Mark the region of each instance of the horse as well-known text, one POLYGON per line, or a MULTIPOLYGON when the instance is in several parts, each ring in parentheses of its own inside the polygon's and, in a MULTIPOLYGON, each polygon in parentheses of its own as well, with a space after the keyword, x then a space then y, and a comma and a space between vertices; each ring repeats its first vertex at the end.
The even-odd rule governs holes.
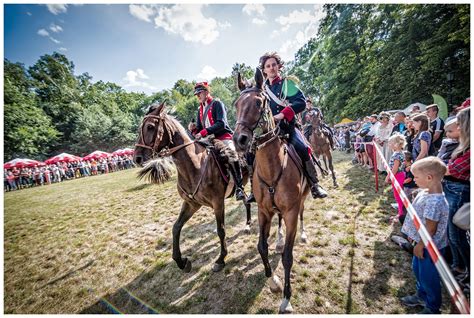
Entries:
POLYGON ((323 157, 326 170, 328 169, 328 162, 329 164, 329 170, 331 171, 333 183, 334 187, 338 187, 332 161, 332 156, 330 144, 328 137, 324 134, 321 128, 321 117, 319 112, 313 110, 310 113, 310 117, 312 128, 312 132, 309 138, 310 144, 313 150, 313 153, 316 158, 323 157))
MULTIPOLYGON (((183 258, 180 249, 180 234, 183 226, 203 205, 213 209, 217 225, 217 233, 221 244, 220 255, 211 269, 216 273, 225 267, 225 258, 228 253, 225 240, 225 211, 224 200, 229 192, 230 185, 225 179, 214 153, 201 144, 191 139, 184 127, 174 118, 168 115, 165 110, 164 102, 157 107, 150 107, 149 111, 144 117, 139 130, 139 135, 134 153, 134 161, 141 166, 156 155, 161 159, 149 161, 140 172, 139 177, 147 177, 155 183, 161 183, 169 179, 171 173, 170 166, 162 159, 171 155, 177 171, 177 184, 178 192, 183 201, 178 218, 173 226, 173 258, 179 268, 185 272, 190 272, 192 268, 191 261, 187 258, 183 258)), ((250 232, 250 204, 245 204, 247 215, 247 221, 245 232, 250 232)), ((245 174, 243 179, 244 185, 248 178, 245 174)))
POLYGON ((240 94, 235 103, 237 121, 233 138, 237 151, 244 152, 251 148, 255 147, 255 156, 253 180, 253 189, 258 208, 259 235, 258 250, 261 256, 270 290, 278 294, 283 290, 283 299, 279 309, 280 314, 294 312, 290 302, 291 294, 290 274, 293 261, 293 248, 297 229, 298 217, 304 211, 304 202, 310 190, 309 185, 302 171, 298 167, 297 161, 290 155, 290 146, 279 136, 279 127, 275 123, 269 105, 268 98, 263 89, 264 80, 261 71, 257 68, 254 87, 246 87, 238 73, 238 86, 240 90, 240 94), (268 238, 270 233, 271 221, 276 212, 286 225, 286 235, 282 258, 284 269, 284 290, 278 276, 273 274, 268 257, 268 238))

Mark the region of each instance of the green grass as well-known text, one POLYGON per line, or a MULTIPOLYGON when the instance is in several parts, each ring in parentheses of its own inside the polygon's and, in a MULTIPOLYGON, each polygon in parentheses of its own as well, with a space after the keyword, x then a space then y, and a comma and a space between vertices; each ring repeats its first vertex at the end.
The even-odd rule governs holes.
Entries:
MULTIPOLYGON (((136 169, 3 194, 4 196, 4 312, 8 314, 110 313, 104 305, 105 300, 125 313, 148 313, 147 308, 132 300, 130 292, 159 313, 177 314, 224 313, 277 314, 282 295, 273 295, 267 286, 262 263, 257 250, 258 235, 256 206, 252 208, 252 227, 250 235, 244 234, 245 208, 233 199, 226 200, 226 228, 228 253, 225 269, 217 274, 210 270, 219 253, 219 241, 216 234, 213 212, 207 208, 200 209, 183 228, 181 236, 181 250, 193 263, 192 272, 182 273, 172 259, 172 227, 177 218, 182 201, 176 193, 176 176, 162 186, 145 185, 135 179, 136 169)), ((335 152, 335 166, 340 188, 334 189, 329 178, 322 179, 322 184, 330 193, 325 200, 306 199, 304 218, 309 242, 305 245, 296 239, 292 275, 293 307, 298 314, 334 314, 357 313, 364 314, 415 313, 401 306, 398 300, 401 294, 412 293, 415 286, 408 255, 390 243, 390 235, 399 230, 388 225, 385 220, 395 212, 389 205, 393 200, 390 193, 374 193, 373 177, 364 169, 351 165, 349 156, 335 152)), ((283 280, 281 256, 274 253, 277 217, 272 222, 269 257, 276 274, 283 280)), ((444 312, 449 308, 449 297, 445 297, 444 312)))

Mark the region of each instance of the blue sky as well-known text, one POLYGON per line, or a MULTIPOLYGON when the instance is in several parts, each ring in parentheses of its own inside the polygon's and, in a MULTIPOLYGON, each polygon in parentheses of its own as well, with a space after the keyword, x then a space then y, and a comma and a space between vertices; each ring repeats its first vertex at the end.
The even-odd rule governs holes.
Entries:
POLYGON ((282 4, 154 4, 134 5, 122 4, 100 5, 91 4, 77 5, 54 4, 50 5, 18 4, 4 4, 4 56, 11 61, 24 63, 28 67, 35 63, 40 56, 56 51, 64 54, 74 62, 76 75, 87 72, 93 77, 93 81, 111 81, 130 91, 144 92, 148 94, 164 89, 170 89, 178 79, 195 80, 210 80, 216 76, 229 76, 234 62, 245 63, 253 67, 257 66, 259 56, 268 51, 278 51, 286 61, 292 60, 296 51, 316 34, 318 25, 323 15, 321 5, 305 4, 296 5, 282 4))

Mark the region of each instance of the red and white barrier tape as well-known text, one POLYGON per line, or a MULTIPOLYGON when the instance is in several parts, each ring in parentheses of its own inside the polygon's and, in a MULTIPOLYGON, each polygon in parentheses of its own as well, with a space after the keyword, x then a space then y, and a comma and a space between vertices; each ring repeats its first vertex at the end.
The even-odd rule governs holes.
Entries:
POLYGON ((444 259, 435 245, 432 239, 403 190, 396 180, 379 147, 375 142, 368 143, 366 142, 363 144, 373 144, 386 170, 395 189, 400 196, 404 205, 413 221, 416 228, 419 233, 422 240, 437 270, 451 297, 453 302, 461 314, 470 314, 470 308, 469 303, 467 300, 445 261, 444 259))

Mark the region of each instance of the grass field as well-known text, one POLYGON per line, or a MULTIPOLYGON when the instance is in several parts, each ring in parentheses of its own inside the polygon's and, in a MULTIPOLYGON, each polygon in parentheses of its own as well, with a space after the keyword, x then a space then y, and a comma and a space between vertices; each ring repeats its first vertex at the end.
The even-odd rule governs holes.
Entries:
MULTIPOLYGON (((4 313, 11 313, 152 313, 277 313, 282 296, 272 294, 267 286, 261 259, 256 248, 258 237, 256 206, 252 208, 252 232, 244 234, 245 212, 244 206, 233 199, 226 200, 226 227, 228 250, 225 269, 217 274, 210 269, 220 250, 212 210, 205 208, 199 210, 183 229, 181 238, 183 255, 193 260, 193 270, 187 274, 178 269, 171 257, 172 243, 171 230, 182 202, 177 194, 175 178, 160 186, 143 184, 136 179, 137 169, 124 171, 4 194, 4 313)), ((293 293, 292 304, 297 314, 321 314, 344 313, 377 314, 415 313, 418 309, 405 309, 398 298, 416 290, 411 267, 411 257, 390 241, 390 236, 399 232, 399 225, 389 225, 388 218, 396 212, 390 205, 394 201, 389 187, 374 193, 374 177, 365 169, 351 164, 349 155, 336 152, 335 158, 339 189, 332 188, 330 177, 321 182, 331 195, 325 200, 307 199, 304 218, 309 241, 305 246, 296 239, 292 280, 293 293)), ((270 238, 270 261, 279 277, 284 278, 280 256, 274 252, 277 220, 275 216, 270 238)), ((449 313, 449 301, 445 295, 443 313, 449 313)))

